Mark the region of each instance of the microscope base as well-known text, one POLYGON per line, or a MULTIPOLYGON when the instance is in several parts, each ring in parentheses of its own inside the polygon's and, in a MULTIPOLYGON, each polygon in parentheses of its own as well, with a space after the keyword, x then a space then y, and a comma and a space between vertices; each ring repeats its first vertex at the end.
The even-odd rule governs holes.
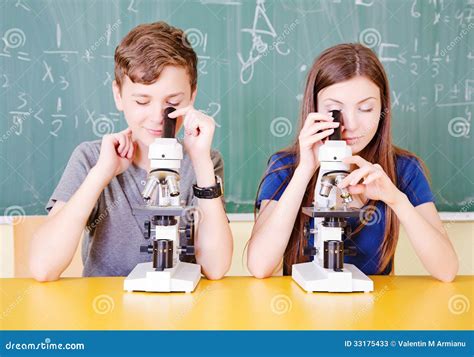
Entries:
POLYGON ((162 271, 155 271, 151 262, 138 264, 124 281, 124 290, 131 292, 132 291, 159 292, 193 292, 201 277, 201 265, 182 262, 180 262, 173 268, 162 271))
POLYGON ((374 290, 373 281, 364 274, 353 264, 344 264, 344 269, 340 272, 336 272, 331 269, 325 269, 313 261, 312 262, 296 264, 292 266, 292 277, 302 288, 308 292, 370 292, 374 290))

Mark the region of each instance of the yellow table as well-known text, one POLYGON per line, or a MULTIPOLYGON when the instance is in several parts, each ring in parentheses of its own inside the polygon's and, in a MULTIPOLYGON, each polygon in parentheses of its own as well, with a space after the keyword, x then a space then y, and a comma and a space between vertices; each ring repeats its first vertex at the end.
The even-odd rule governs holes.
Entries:
POLYGON ((56 282, 38 283, 31 279, 1 279, 0 328, 9 330, 28 329, 184 329, 347 329, 385 329, 389 330, 404 329, 448 330, 473 329, 473 276, 459 276, 452 284, 441 283, 429 277, 373 276, 375 291, 371 293, 306 293, 289 277, 277 277, 261 280, 248 277, 229 277, 219 281, 210 281, 202 279, 194 293, 129 293, 122 290, 124 278, 66 278, 56 282))

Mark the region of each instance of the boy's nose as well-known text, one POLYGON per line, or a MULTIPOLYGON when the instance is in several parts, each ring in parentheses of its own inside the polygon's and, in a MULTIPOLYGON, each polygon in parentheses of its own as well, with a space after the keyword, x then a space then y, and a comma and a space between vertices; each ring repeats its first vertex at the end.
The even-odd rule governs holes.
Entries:
POLYGON ((153 108, 152 112, 150 113, 151 121, 152 121, 157 124, 163 124, 164 114, 163 108, 159 107, 160 108, 153 108))

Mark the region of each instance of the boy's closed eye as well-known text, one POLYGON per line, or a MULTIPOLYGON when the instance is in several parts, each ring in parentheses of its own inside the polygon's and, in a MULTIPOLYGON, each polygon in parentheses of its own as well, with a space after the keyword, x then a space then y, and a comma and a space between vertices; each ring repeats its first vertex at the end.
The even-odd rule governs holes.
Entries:
MULTIPOLYGON (((144 101, 140 101, 136 100, 135 102, 139 105, 144 106, 149 104, 151 102, 147 101, 146 102, 144 101)), ((180 105, 179 101, 178 103, 169 102, 165 103, 173 107, 178 106, 180 105)))

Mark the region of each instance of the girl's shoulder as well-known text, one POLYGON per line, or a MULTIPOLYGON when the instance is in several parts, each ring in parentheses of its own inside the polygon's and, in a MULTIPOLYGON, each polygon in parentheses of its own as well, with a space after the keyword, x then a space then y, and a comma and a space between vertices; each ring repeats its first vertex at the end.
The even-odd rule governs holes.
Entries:
POLYGON ((421 160, 414 156, 404 154, 400 155, 397 155, 396 167, 397 171, 397 185, 400 190, 406 194, 412 204, 416 206, 426 202, 435 202, 435 198, 431 190, 430 184, 428 180, 428 174, 425 170, 425 166, 421 160))
POLYGON ((279 151, 272 155, 268 161, 268 166, 269 170, 274 170, 280 168, 280 169, 286 166, 293 166, 296 161, 296 154, 295 154, 291 152, 283 151, 279 151))
POLYGON ((405 154, 396 154, 396 169, 398 178, 406 178, 411 177, 414 175, 425 174, 425 170, 423 165, 421 161, 417 157, 405 154))

